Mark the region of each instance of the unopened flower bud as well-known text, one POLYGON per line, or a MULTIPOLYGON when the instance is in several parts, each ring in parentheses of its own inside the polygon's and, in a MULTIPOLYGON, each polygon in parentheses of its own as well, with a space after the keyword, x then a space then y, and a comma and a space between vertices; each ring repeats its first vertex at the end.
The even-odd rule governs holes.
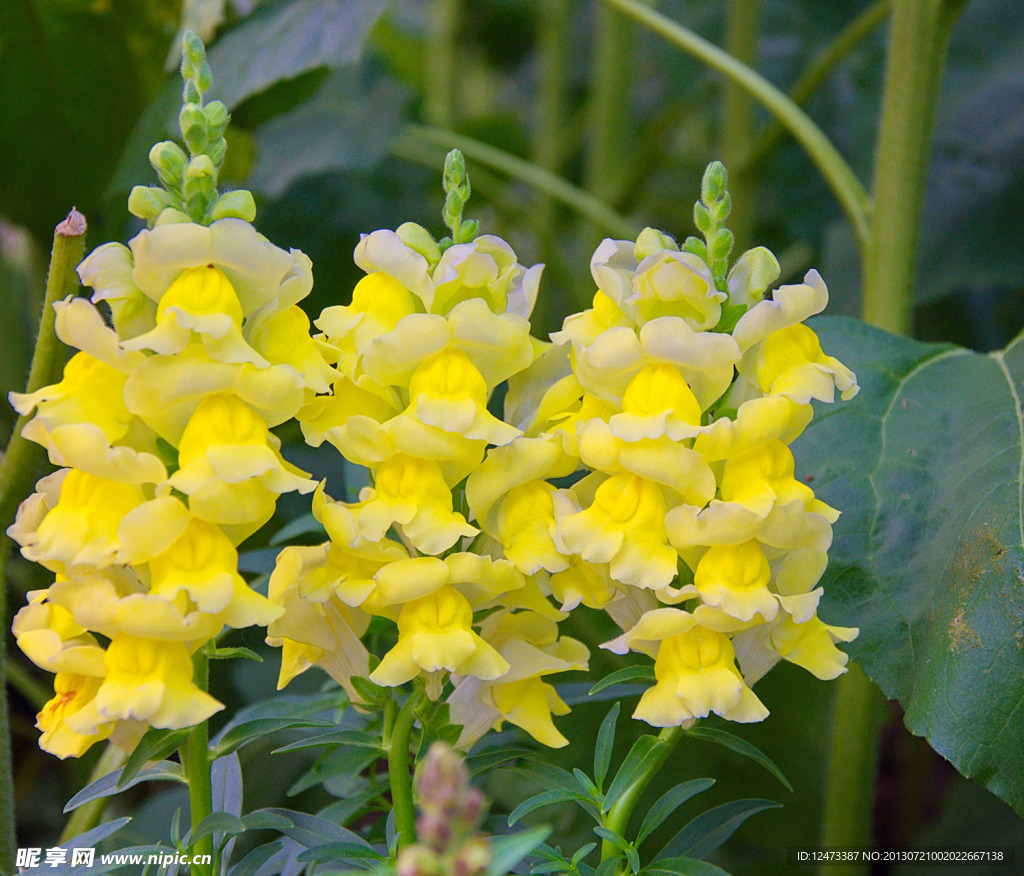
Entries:
POLYGON ((467 841, 452 858, 449 870, 452 876, 478 876, 486 871, 492 860, 492 853, 489 842, 481 837, 467 841))
POLYGON ((438 852, 443 852, 447 850, 452 840, 452 828, 445 819, 435 814, 424 814, 420 815, 416 822, 417 836, 426 846, 438 852))
POLYGON ((207 135, 205 115, 200 107, 193 103, 186 103, 182 108, 179 114, 179 125, 183 139, 192 153, 196 154, 201 152, 206 143, 207 135))
POLYGON ((651 227, 647 227, 639 234, 634 247, 634 256, 639 263, 649 256, 667 250, 678 251, 679 247, 672 237, 651 227))
POLYGON ((396 870, 396 876, 438 876, 441 872, 440 862, 434 853, 420 845, 410 845, 399 853, 396 870))
POLYGON ((150 163, 158 175, 162 183, 169 188, 177 187, 181 182, 187 157, 181 148, 175 143, 171 141, 164 141, 154 145, 150 151, 149 156, 150 163))
POLYGON ((780 266, 775 256, 767 248, 759 246, 745 252, 737 260, 728 275, 728 286, 730 303, 751 306, 761 300, 769 286, 780 277, 780 266))
POLYGON ((469 785, 469 775, 461 758, 451 746, 438 742, 433 744, 419 767, 416 778, 416 788, 422 811, 435 813, 450 809, 453 805, 460 806, 469 785))
POLYGON ((725 166, 719 161, 714 161, 707 166, 702 180, 701 193, 701 200, 706 204, 710 204, 719 199, 727 189, 727 172, 725 166))
POLYGON ((441 249, 430 233, 422 226, 413 222, 407 222, 396 228, 396 234, 406 245, 421 255, 426 259, 431 270, 441 258, 441 249))
POLYGON ((219 101, 212 101, 203 108, 203 112, 205 116, 208 134, 211 140, 216 139, 221 137, 226 129, 230 120, 230 114, 224 104, 219 101))

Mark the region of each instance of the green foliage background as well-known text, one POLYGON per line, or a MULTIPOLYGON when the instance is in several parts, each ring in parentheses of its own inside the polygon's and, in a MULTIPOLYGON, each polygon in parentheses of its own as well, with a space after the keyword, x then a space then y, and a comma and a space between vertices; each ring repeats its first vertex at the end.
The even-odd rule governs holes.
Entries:
MULTIPOLYGON (((0 313, 4 338, 0 389, 21 389, 31 349, 45 253, 54 226, 74 203, 90 219, 89 246, 137 231, 124 206, 130 185, 154 181, 145 157, 150 144, 172 133, 179 94, 171 45, 183 19, 207 38, 216 96, 234 112, 225 178, 258 196, 257 228, 280 245, 299 247, 314 259, 316 284, 307 311, 347 301, 357 275, 350 256, 359 233, 412 220, 440 230, 440 166, 447 147, 464 144, 475 191, 469 213, 513 244, 524 263, 547 263, 535 324, 538 337, 558 327, 564 315, 587 306, 593 289, 586 263, 597 240, 653 225, 681 238, 692 232, 689 211, 705 164, 722 156, 731 164, 740 248, 763 243, 779 254, 785 283, 817 265, 830 287, 830 314, 859 314, 861 282, 856 243, 838 204, 805 153, 786 136, 737 143, 723 126, 723 79, 669 44, 588 0, 276 0, 192 0, 25 0, 0 7, 0 313), (541 185, 521 161, 559 177, 571 190, 541 185)), ((817 420, 798 449, 799 468, 825 500, 842 509, 822 617, 864 630, 850 651, 886 694, 902 701, 910 730, 1024 812, 1021 630, 1024 626, 1020 481, 1021 344, 995 356, 1024 326, 1024 7, 1014 0, 974 0, 955 26, 942 87, 924 206, 914 324, 918 339, 957 343, 980 353, 915 344, 834 320, 818 325, 827 349, 856 369, 864 388, 859 399, 817 420)), ((786 805, 747 822, 715 860, 735 874, 779 872, 787 846, 813 844, 819 834, 833 689, 783 665, 757 686, 772 717, 741 732, 776 761, 795 787, 791 796, 759 767, 699 740, 684 742, 652 795, 689 776, 719 776, 699 808, 741 797, 771 797, 786 805)), ((922 740, 907 733, 896 701, 887 706, 874 815, 875 838, 882 844, 990 843, 1024 848, 1024 821, 994 795, 961 777, 922 740)), ((756 69, 783 90, 791 89, 850 23, 874 8, 861 0, 766 0, 746 6, 756 69)), ((84 783, 92 762, 60 764, 36 750, 33 716, 50 682, 14 653, 14 729, 21 845, 51 843, 60 830, 62 804, 84 783)), ((804 105, 864 181, 871 176, 886 46, 884 25, 857 42, 804 105)), ((311 764, 307 751, 267 755, 297 730, 243 748, 247 810, 275 805, 311 764)), ((160 840, 185 791, 145 784, 118 800, 112 814, 133 809, 132 842, 160 840)), ((233 711, 274 695, 276 654, 263 663, 216 663, 212 686, 233 711)), ((740 3, 662 0, 657 9, 719 45, 740 3)), ((586 769, 607 704, 590 702, 562 722, 574 744, 558 763, 586 769)), ((497 810, 510 811, 529 792, 512 772, 498 769, 486 781, 497 810)), ((289 459, 344 482, 340 463, 285 433, 289 459)), ((593 678, 617 668, 596 647, 609 633, 596 613, 572 632, 594 648, 593 678)), ((554 807, 529 816, 584 839, 578 811, 554 807)), ((38 571, 17 560, 11 567, 12 605, 43 583, 38 571)), ((289 805, 324 805, 335 792, 328 780, 307 786, 289 805)), ((245 558, 250 574, 265 574, 274 552, 263 538, 245 558)), ((617 758, 641 730, 625 710, 618 723, 617 758)), ((302 500, 288 497, 269 531, 308 511, 302 500)), ((751 109, 754 135, 770 125, 766 112, 751 109)), ((252 631, 232 643, 265 650, 252 631)), ((313 691, 319 681, 304 676, 291 687, 313 691)), ((2 410, 0 432, 10 434, 12 411, 2 410)))

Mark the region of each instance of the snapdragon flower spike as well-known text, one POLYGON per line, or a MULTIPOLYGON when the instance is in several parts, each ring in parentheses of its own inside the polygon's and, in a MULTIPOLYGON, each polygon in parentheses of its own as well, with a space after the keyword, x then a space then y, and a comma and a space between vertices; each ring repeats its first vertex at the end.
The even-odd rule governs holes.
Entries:
POLYGON ((289 419, 337 374, 305 332, 309 322, 297 304, 313 285, 308 257, 273 245, 249 224, 251 195, 218 196, 215 187, 227 117, 222 105, 201 103, 210 78, 201 42, 187 34, 182 62, 186 87, 181 126, 190 157, 175 144, 158 144, 150 155, 164 188, 133 193, 132 204, 151 223, 125 246, 110 242, 94 250, 77 268, 83 284, 93 289, 91 301, 80 298, 57 304, 56 331, 61 340, 76 350, 59 382, 31 394, 10 395, 18 412, 35 414, 24 434, 44 447, 59 471, 41 480, 8 531, 27 557, 54 572, 55 581, 17 614, 14 634, 30 659, 56 675, 54 699, 40 712, 41 746, 61 757, 79 756, 95 741, 111 738, 130 748, 147 727, 184 728, 204 720, 222 706, 192 682, 192 654, 225 629, 271 624, 283 614, 282 607, 253 591, 238 572, 237 545, 270 518, 280 493, 313 491, 315 483, 281 456, 279 439, 268 430, 289 419))
POLYGON ((744 253, 729 270, 732 236, 724 226, 730 207, 724 168, 716 163, 708 168, 694 216, 705 240, 688 239, 681 249, 669 235, 647 228, 635 242, 606 240, 596 249, 590 266, 597 289, 591 309, 569 317, 531 366, 510 382, 505 417, 525 434, 492 451, 467 482, 468 505, 485 532, 524 573, 550 572, 547 586, 567 611, 580 604, 606 609, 626 633, 603 647, 618 653, 636 650, 653 658, 657 684, 643 696, 634 716, 656 726, 686 725, 713 712, 734 721, 761 721, 768 713, 749 687, 779 660, 794 662, 823 679, 845 672, 846 657, 835 644, 855 638, 857 630, 826 625, 816 615, 836 510, 819 500, 799 476, 790 445, 812 419, 811 403, 853 398, 858 390, 855 374, 822 350, 816 334, 803 322, 827 305, 827 287, 814 270, 800 283, 767 290, 779 277, 778 261, 763 247, 744 253), (548 482, 578 469, 591 472, 569 487, 556 488, 548 482))
MULTIPOLYGON (((288 548, 279 556, 269 593, 285 614, 270 626, 270 642, 285 647, 280 685, 313 664, 326 669, 361 703, 351 679, 356 673, 386 687, 421 680, 432 699, 441 697, 449 680, 458 687, 450 699, 459 721, 475 728, 464 735, 463 745, 471 745, 482 732, 508 719, 550 746, 567 744, 550 719, 567 709, 542 676, 585 667, 588 653, 581 643, 558 637, 556 621, 566 616, 548 602, 549 590, 535 576, 544 566, 491 554, 497 544, 481 535, 481 515, 466 517, 462 482, 479 469, 489 446, 499 453, 519 440, 523 431, 488 410, 494 389, 531 366, 540 347, 530 336, 529 316, 536 299, 542 266, 524 267, 504 239, 478 233, 476 222, 461 218, 470 189, 461 155, 451 155, 445 166, 445 220, 453 236, 437 242, 423 227, 410 223, 362 236, 353 257, 366 276, 356 284, 349 304, 329 306, 314 323, 323 332, 314 339, 327 365, 337 370, 329 391, 308 400, 297 414, 307 441, 316 447, 328 441, 350 461, 369 469, 371 481, 355 502, 334 501, 320 488, 312 508, 332 540, 316 548, 288 548), (398 639, 371 670, 356 642, 371 615, 394 622, 398 639), (530 617, 545 623, 543 634, 510 635, 509 630, 530 617), (344 630, 333 606, 341 605, 350 613, 344 630), (481 612, 497 609, 481 622, 481 612)), ((523 518, 546 493, 524 497, 523 518)), ((502 527, 520 530, 526 520, 504 520, 502 527)), ((559 555, 548 536, 547 556, 559 555)))

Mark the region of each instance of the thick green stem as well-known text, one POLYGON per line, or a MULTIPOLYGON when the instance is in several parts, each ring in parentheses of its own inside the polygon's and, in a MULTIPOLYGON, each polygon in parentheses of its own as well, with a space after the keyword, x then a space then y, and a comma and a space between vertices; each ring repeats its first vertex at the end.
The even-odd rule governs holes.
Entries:
MULTIPOLYGON (((851 664, 848 672, 836 682, 827 772, 825 806, 821 842, 825 846, 868 846, 872 838, 874 792, 876 780, 879 736, 885 715, 885 701, 878 689, 855 664, 851 664)), ((823 876, 863 876, 869 871, 869 864, 845 864, 841 865, 824 864, 819 871, 823 876)))
MULTIPOLYGON (((538 0, 538 35, 539 79, 536 130, 533 153, 538 166, 555 175, 559 174, 564 153, 564 135, 567 111, 567 49, 569 0, 538 0)), ((556 202, 549 196, 542 194, 539 200, 540 223, 547 234, 553 235, 556 210, 556 202)))
POLYGON ((454 120, 456 100, 456 74, 457 34, 461 8, 461 0, 433 0, 429 12, 427 48, 424 54, 426 68, 424 72, 426 90, 424 108, 425 119, 432 124, 443 127, 450 127, 454 120))
MULTIPOLYGON (((208 731, 208 722, 204 721, 194 727, 179 751, 189 789, 191 824, 193 831, 212 811, 212 797, 208 731)), ((205 650, 200 649, 193 656, 194 682, 202 691, 208 688, 208 658, 205 650)), ((190 855, 209 855, 212 862, 213 848, 213 837, 208 834, 191 844, 190 855)), ((193 865, 191 872, 197 876, 213 876, 212 863, 207 865, 193 865)))
POLYGON ((867 322, 898 333, 906 333, 911 329, 913 293, 918 257, 918 241, 927 166, 929 162, 940 83, 952 29, 967 0, 895 0, 893 10, 881 122, 876 142, 873 193, 877 221, 873 222, 865 257, 863 317, 867 322))
POLYGON ((597 226, 618 237, 632 239, 638 232, 636 225, 605 204, 561 178, 530 162, 525 161, 499 149, 447 130, 417 125, 407 125, 397 145, 404 152, 413 149, 417 143, 425 143, 435 147, 460 149, 467 159, 471 159, 527 184, 557 200, 589 219, 597 226))
MULTIPOLYGON (((860 42, 876 30, 888 18, 891 0, 880 0, 866 9, 845 27, 827 48, 809 66, 789 92, 789 98, 800 106, 821 86, 832 72, 860 42)), ((730 167, 731 171, 753 169, 775 149, 787 130, 778 119, 773 119, 763 130, 741 163, 735 169, 730 167)))
POLYGON ((415 690, 408 698, 397 715, 387 744, 389 777, 399 849, 404 848, 416 840, 415 820, 415 806, 413 800, 409 742, 415 716, 415 709, 424 694, 421 690, 415 690))
MULTIPOLYGON (((662 745, 657 751, 657 755, 651 759, 646 769, 615 803, 605 817, 604 826, 621 836, 625 836, 631 816, 638 802, 675 748, 685 732, 679 727, 667 727, 660 732, 658 738, 662 745)), ((606 840, 602 840, 601 861, 622 855, 618 847, 606 840)))
MULTIPOLYGON (((30 393, 57 380, 65 359, 63 347, 57 338, 54 327, 53 303, 75 293, 79 287, 75 267, 83 258, 86 223, 81 213, 73 209, 67 218, 56 227, 41 318, 26 389, 30 393)), ((22 429, 29 418, 20 416, 0 463, 0 528, 5 529, 13 520, 18 505, 29 491, 43 456, 41 448, 23 438, 22 429)), ((15 817, 10 728, 6 689, 6 636, 0 639, 0 872, 14 873, 16 856, 15 817)), ((7 630, 6 574, 11 545, 6 535, 0 534, 0 628, 7 630)))
MULTIPOLYGON (((730 169, 729 184, 733 207, 729 217, 729 227, 735 238, 736 252, 742 252, 750 246, 753 238, 754 206, 756 201, 754 180, 750 174, 742 170, 743 159, 754 136, 753 96, 729 78, 724 88, 722 126, 722 152, 724 164, 730 169)), ((759 34, 760 0, 729 0, 725 42, 726 51, 740 62, 751 68, 755 68, 757 46, 759 34)))
MULTIPOLYGON (((111 798, 103 797, 80 806, 72 812, 60 836, 59 843, 61 845, 95 827, 99 824, 111 798)), ((87 784, 90 784, 120 767, 126 759, 126 753, 115 743, 108 743, 90 774, 87 784)))
POLYGON ((720 72, 748 92, 778 118, 805 150, 835 194, 853 227, 857 239, 862 248, 867 246, 870 206, 866 191, 850 167, 824 133, 790 98, 752 69, 691 31, 636 0, 602 0, 620 10, 704 63, 720 72))
POLYGON ((606 203, 614 203, 621 189, 621 182, 629 174, 624 165, 627 157, 626 146, 630 139, 632 77, 633 27, 629 20, 611 8, 601 6, 595 10, 590 97, 588 109, 589 118, 585 175, 585 188, 597 199, 606 203))

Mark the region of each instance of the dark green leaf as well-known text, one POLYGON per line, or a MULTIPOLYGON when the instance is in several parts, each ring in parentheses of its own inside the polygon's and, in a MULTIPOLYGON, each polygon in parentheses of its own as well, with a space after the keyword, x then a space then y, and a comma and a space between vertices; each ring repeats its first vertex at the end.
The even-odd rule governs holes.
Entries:
POLYGON ((698 778, 677 785, 669 790, 653 804, 644 817, 636 839, 636 845, 640 844, 652 833, 682 804, 694 796, 710 788, 715 784, 715 780, 710 778, 698 778))
POLYGON ((750 743, 738 736, 722 729, 708 727, 697 724, 686 732, 690 737, 707 740, 741 755, 759 764, 779 780, 791 793, 794 789, 781 771, 770 758, 750 743))
POLYGON ((373 706, 382 706, 389 694, 386 689, 373 683, 369 679, 359 676, 354 676, 349 680, 354 689, 367 704, 373 706))
POLYGON ((550 834, 551 828, 544 826, 538 826, 522 832, 505 836, 495 837, 492 841, 492 861, 486 872, 490 876, 506 876, 550 834))
POLYGON ((247 824, 240 817, 224 812, 213 812, 202 820, 196 830, 188 834, 185 843, 190 844, 200 838, 217 833, 228 835, 234 835, 246 832, 247 824))
POLYGON ((380 750, 382 740, 364 731, 345 729, 340 729, 299 740, 276 749, 274 753, 315 748, 319 747, 345 745, 380 750))
POLYGON ((139 741, 132 753, 127 759, 121 769, 116 790, 121 791, 127 784, 146 763, 156 760, 162 760, 178 749, 191 732, 191 728, 169 730, 150 727, 139 741))
POLYGON ((280 827, 281 832, 306 848, 313 848, 330 843, 345 843, 368 849, 372 848, 366 841, 351 831, 319 817, 283 808, 267 808, 257 812, 276 814, 290 821, 291 827, 280 827))
POLYGON ((1024 654, 1024 594, 1024 525, 1021 510, 1024 450, 1020 402, 1024 372, 1024 341, 1019 339, 1002 352, 985 355, 950 346, 922 344, 890 335, 853 321, 820 319, 816 324, 826 348, 856 370, 862 389, 858 397, 819 417, 793 447, 802 475, 809 476, 822 499, 844 512, 836 525, 820 616, 829 623, 861 627, 860 637, 847 648, 869 676, 904 706, 906 725, 967 776, 977 779, 1021 813, 1024 809, 1024 654))
POLYGON ((602 839, 609 842, 625 854, 628 862, 633 873, 637 873, 640 868, 639 856, 634 846, 624 838, 613 831, 603 826, 594 827, 594 833, 602 839))
POLYGON ((270 546, 276 546, 288 541, 300 535, 315 534, 320 537, 326 538, 326 532, 320 522, 316 520, 312 513, 308 512, 297 517, 280 528, 269 540, 270 546))
POLYGON ((250 852, 237 864, 230 868, 230 876, 255 876, 262 866, 283 848, 284 843, 278 840, 267 844, 256 847, 250 852))
POLYGON ((620 703, 616 702, 611 709, 601 724, 596 741, 594 760, 595 781, 598 787, 602 789, 610 766, 614 744, 616 724, 620 711, 620 703))
POLYGON ((589 798, 578 792, 563 790, 548 790, 529 798, 518 805, 508 817, 508 825, 512 827, 527 814, 545 806, 572 801, 585 801, 589 802, 589 798))
POLYGON ((593 695, 613 685, 639 681, 654 683, 655 679, 653 666, 645 665, 639 665, 624 668, 611 673, 591 687, 589 693, 593 695))
POLYGON ((266 829, 277 830, 279 831, 294 826, 292 822, 285 816, 265 810, 258 810, 244 815, 241 819, 247 830, 266 829))
POLYGON ((580 784, 574 776, 561 768, 539 761, 534 761, 525 766, 514 768, 514 771, 541 786, 550 790, 560 790, 569 791, 586 797, 586 788, 580 784))
POLYGON ((689 857, 674 857, 660 860, 649 865, 640 871, 640 876, 730 876, 726 871, 710 863, 689 857))
POLYGON ((253 740, 263 737, 270 733, 282 730, 315 727, 329 727, 333 726, 331 721, 308 718, 258 718, 234 726, 222 735, 214 747, 213 757, 221 757, 234 751, 253 740))
POLYGON ((162 761, 149 767, 139 770, 134 777, 121 788, 116 787, 121 773, 120 769, 114 771, 93 782, 74 795, 64 808, 65 814, 90 801, 113 795, 142 782, 153 781, 171 781, 184 783, 180 764, 168 761, 162 761))
POLYGON ((263 124, 255 132, 257 159, 246 184, 272 198, 279 197, 298 179, 327 172, 361 171, 371 168, 386 154, 390 141, 400 126, 406 98, 394 82, 380 78, 370 81, 359 69, 345 68, 334 71, 326 78, 313 98, 263 124))
POLYGON ((532 750, 519 747, 510 746, 492 750, 486 750, 466 758, 466 765, 474 776, 483 773, 514 760, 521 759, 532 754, 532 750))
POLYGON ((655 861, 681 856, 704 859, 723 844, 748 817, 768 809, 781 808, 779 803, 761 799, 748 799, 730 802, 713 808, 699 815, 682 828, 656 855, 655 861))
POLYGON ((384 856, 375 850, 362 845, 342 842, 336 842, 321 845, 308 849, 297 856, 296 860, 300 862, 313 862, 323 860, 336 860, 340 861, 353 860, 361 861, 370 859, 381 860, 384 856))
POLYGON ((666 744, 654 736, 645 735, 637 739, 613 779, 605 796, 602 810, 607 813, 647 772, 655 761, 662 756, 666 744))
POLYGON ((339 747, 321 757, 313 766, 290 786, 286 792, 288 796, 294 796, 309 788, 338 777, 355 776, 381 756, 378 750, 354 747, 339 747))

